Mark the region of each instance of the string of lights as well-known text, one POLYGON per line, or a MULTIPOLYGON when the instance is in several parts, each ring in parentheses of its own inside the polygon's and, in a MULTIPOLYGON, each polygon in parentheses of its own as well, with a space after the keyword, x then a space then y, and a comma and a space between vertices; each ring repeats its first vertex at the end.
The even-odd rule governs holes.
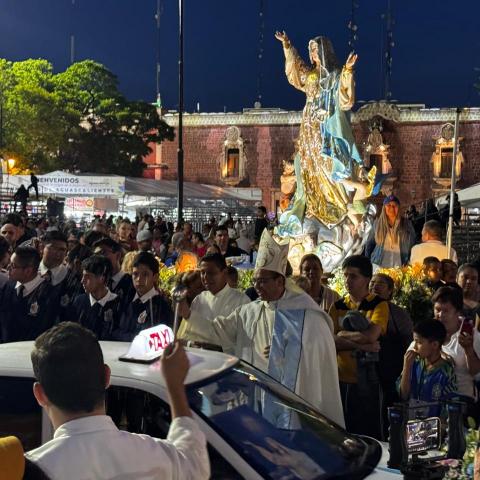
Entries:
POLYGON ((156 12, 154 17, 156 24, 156 103, 158 109, 162 107, 161 95, 160 90, 160 23, 161 15, 163 11, 163 4, 162 0, 157 0, 157 7, 156 12))
POLYGON ((257 98, 256 103, 260 107, 262 103, 263 83, 263 66, 264 48, 265 26, 265 0, 259 0, 259 23, 257 51, 257 98))
POLYGON ((356 20, 356 10, 360 7, 356 0, 352 0, 351 5, 351 13, 350 20, 347 27, 350 31, 350 35, 348 44, 351 51, 355 51, 355 46, 358 39, 358 26, 356 20))
POLYGON ((391 81, 392 75, 393 49, 395 45, 393 34, 393 28, 395 24, 391 2, 391 0, 387 0, 387 13, 382 15, 382 20, 385 24, 385 35, 383 41, 383 57, 382 61, 383 67, 383 93, 382 97, 387 101, 392 100, 392 94, 391 81))
POLYGON ((71 24, 70 47, 70 64, 73 64, 75 61, 75 32, 74 34, 75 28, 75 0, 71 0, 71 24))

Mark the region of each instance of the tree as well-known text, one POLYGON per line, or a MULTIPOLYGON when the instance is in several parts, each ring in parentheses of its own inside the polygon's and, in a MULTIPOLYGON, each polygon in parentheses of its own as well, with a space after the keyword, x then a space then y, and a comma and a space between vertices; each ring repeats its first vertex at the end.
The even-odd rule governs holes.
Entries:
POLYGON ((9 62, 0 58, 0 101, 3 108, 3 141, 0 150, 15 157, 19 166, 43 172, 59 169, 97 173, 114 173, 124 175, 141 175, 144 165, 142 160, 151 150, 147 143, 173 139, 173 131, 159 116, 154 106, 144 102, 130 102, 119 92, 117 78, 105 66, 89 60, 73 64, 65 71, 55 75, 51 64, 45 60, 29 60, 22 62, 9 62))
POLYGON ((58 120, 57 111, 51 81, 53 75, 51 64, 45 60, 30 60, 13 63, 0 59, 0 100, 2 107, 2 139, 1 146, 2 152, 17 158, 17 165, 21 168, 27 168, 34 158, 51 158, 51 153, 55 151, 59 136, 62 134, 63 126, 58 120))

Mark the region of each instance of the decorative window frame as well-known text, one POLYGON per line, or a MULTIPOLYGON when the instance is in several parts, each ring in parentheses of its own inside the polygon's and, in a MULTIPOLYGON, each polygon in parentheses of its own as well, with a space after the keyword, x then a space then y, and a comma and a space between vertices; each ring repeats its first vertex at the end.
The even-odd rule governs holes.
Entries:
POLYGON ((238 185, 246 176, 246 159, 244 147, 244 141, 241 135, 240 129, 236 126, 229 126, 225 133, 225 139, 223 143, 223 150, 221 158, 220 172, 221 180, 225 183, 232 186, 238 185), (228 176, 228 151, 231 149, 238 149, 239 155, 238 176, 228 176))
MULTIPOLYGON (((451 177, 450 173, 447 177, 441 177, 441 171, 442 149, 454 149, 454 125, 450 123, 447 123, 442 125, 440 137, 434 137, 435 143, 435 150, 432 155, 431 159, 433 175, 433 180, 446 188, 450 186, 451 181, 451 177)), ((457 156, 456 160, 455 171, 457 179, 461 179, 462 170, 464 162, 464 158, 461 149, 461 142, 463 141, 463 137, 458 137, 457 156)))
POLYGON ((365 144, 364 158, 364 162, 367 167, 371 167, 370 163, 371 155, 377 155, 382 157, 381 174, 388 174, 392 173, 392 166, 389 159, 390 151, 389 153, 390 145, 384 143, 383 137, 381 132, 383 131, 382 118, 374 118, 369 128, 370 133, 365 144))

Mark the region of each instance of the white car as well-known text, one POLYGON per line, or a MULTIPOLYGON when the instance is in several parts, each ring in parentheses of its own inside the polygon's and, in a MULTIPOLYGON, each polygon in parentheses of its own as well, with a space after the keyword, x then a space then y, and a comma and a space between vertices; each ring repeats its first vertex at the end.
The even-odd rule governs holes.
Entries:
MULTIPOLYGON (((213 479, 270 479, 275 480, 341 478, 350 480, 359 478, 386 479, 401 478, 400 472, 385 467, 385 450, 380 443, 372 439, 350 435, 316 411, 296 395, 262 372, 235 357, 212 351, 188 349, 191 367, 186 380, 189 401, 195 416, 208 440, 213 479)), ((158 437, 165 437, 171 420, 166 390, 159 363, 143 364, 119 361, 119 357, 127 352, 128 345, 120 342, 101 342, 104 357, 112 372, 107 401, 109 413, 119 422, 121 428, 129 428, 158 437)), ((49 419, 37 404, 32 393, 33 374, 30 358, 33 342, 21 342, 0 345, 0 436, 15 435, 21 439, 27 451, 51 439, 53 433, 49 419)))

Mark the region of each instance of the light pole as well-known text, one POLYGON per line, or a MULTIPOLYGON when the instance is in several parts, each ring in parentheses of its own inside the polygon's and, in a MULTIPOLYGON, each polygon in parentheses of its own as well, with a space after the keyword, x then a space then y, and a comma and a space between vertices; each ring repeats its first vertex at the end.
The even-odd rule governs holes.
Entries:
POLYGON ((184 72, 183 65, 184 48, 183 43, 183 0, 179 0, 179 82, 179 112, 178 135, 177 167, 177 221, 179 224, 183 216, 183 195, 184 163, 183 140, 183 120, 184 98, 184 82, 183 76, 184 72))
POLYGON ((451 252, 453 233, 454 199, 455 201, 456 175, 456 164, 458 149, 459 124, 460 114, 462 109, 458 108, 456 110, 454 129, 454 139, 453 154, 451 174, 450 200, 449 211, 449 217, 447 235, 447 245, 448 259, 451 259, 451 252))

